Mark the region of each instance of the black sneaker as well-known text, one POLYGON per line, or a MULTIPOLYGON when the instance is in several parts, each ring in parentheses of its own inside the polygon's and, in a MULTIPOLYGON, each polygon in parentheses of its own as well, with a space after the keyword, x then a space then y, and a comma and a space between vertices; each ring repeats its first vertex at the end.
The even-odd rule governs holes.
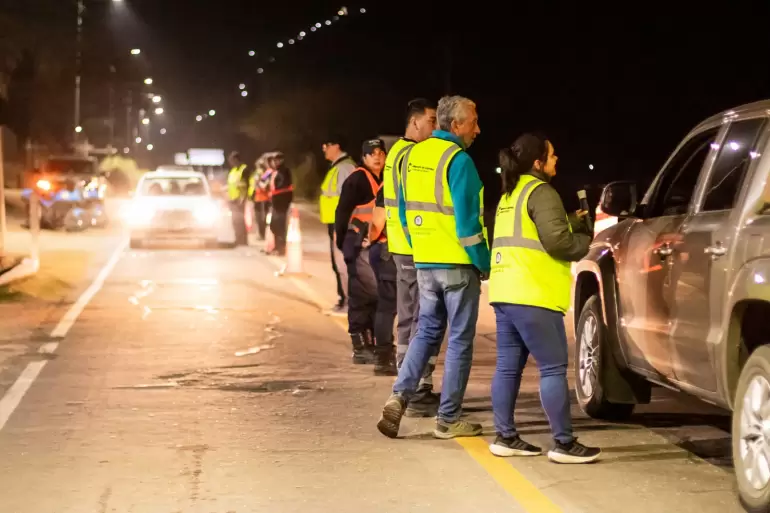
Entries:
POLYGON ((581 464, 594 462, 601 456, 601 450, 598 448, 584 446, 575 439, 570 444, 564 444, 555 440, 555 447, 547 453, 549 460, 555 463, 568 464, 581 464))
POLYGON ((390 438, 397 438, 401 419, 406 406, 403 398, 397 394, 392 394, 387 401, 383 409, 382 414, 377 424, 378 430, 384 435, 390 438))
POLYGON ((405 412, 405 416, 413 418, 425 418, 434 417, 437 415, 440 402, 440 394, 433 393, 432 391, 422 392, 424 393, 419 392, 411 399, 405 412))
POLYGON ((537 456, 542 454, 542 449, 524 441, 518 435, 506 438, 498 434, 494 442, 489 447, 490 452, 496 456, 502 457, 525 456, 537 456))

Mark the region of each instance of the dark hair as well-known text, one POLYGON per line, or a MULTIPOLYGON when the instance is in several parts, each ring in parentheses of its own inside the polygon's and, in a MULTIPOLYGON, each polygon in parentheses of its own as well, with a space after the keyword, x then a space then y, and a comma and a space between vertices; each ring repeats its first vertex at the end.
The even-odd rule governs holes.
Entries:
POLYGON ((535 161, 539 160, 544 163, 547 159, 548 155, 548 139, 542 134, 525 133, 517 138, 511 146, 500 150, 498 157, 501 170, 503 185, 503 192, 510 195, 516 187, 520 176, 532 170, 534 165, 535 161))
POLYGON ((407 111, 406 116, 406 126, 408 126, 410 122, 413 117, 418 116, 424 115, 426 110, 431 109, 435 110, 437 108, 436 103, 424 98, 415 98, 408 103, 407 111))

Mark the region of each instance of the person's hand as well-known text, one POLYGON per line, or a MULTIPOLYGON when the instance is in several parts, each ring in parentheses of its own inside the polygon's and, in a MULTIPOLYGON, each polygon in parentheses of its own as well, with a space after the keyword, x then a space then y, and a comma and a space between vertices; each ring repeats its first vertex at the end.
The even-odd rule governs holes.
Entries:
POLYGON ((370 239, 367 237, 366 237, 362 240, 361 245, 361 247, 365 249, 366 248, 368 248, 371 244, 370 239))
POLYGON ((480 279, 482 282, 488 280, 490 275, 489 274, 488 272, 481 272, 480 275, 480 279))
POLYGON ((577 210, 575 213, 575 214, 578 218, 579 219, 583 219, 590 213, 586 210, 577 210))

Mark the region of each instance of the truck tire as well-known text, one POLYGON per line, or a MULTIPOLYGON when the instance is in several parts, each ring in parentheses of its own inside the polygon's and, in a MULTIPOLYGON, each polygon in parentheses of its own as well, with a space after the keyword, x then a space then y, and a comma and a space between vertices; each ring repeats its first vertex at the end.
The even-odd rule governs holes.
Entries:
POLYGON ((736 392, 732 417, 732 451, 738 491, 740 499, 747 511, 756 513, 770 511, 770 445, 765 427, 770 421, 770 346, 760 346, 749 357, 740 375, 736 392))
POLYGON ((593 418, 611 420, 625 420, 632 414, 635 404, 611 403, 606 399, 602 385, 602 377, 603 359, 602 348, 606 347, 607 342, 606 327, 603 323, 601 309, 601 301, 597 295, 593 295, 583 306, 577 326, 575 345, 575 386, 577 399, 580 407, 584 413, 593 418))

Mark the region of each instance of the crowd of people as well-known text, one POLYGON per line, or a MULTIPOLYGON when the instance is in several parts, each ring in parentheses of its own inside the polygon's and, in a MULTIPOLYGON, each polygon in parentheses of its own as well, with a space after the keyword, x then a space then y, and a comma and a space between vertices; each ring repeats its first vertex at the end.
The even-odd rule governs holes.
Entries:
POLYGON ((599 458, 601 450, 580 444, 573 434, 567 376, 568 354, 564 315, 570 305, 571 263, 586 255, 593 235, 584 210, 567 215, 558 192, 548 183, 556 174, 557 158, 553 143, 542 134, 523 134, 499 154, 504 190, 494 218, 494 234, 484 226, 483 185, 474 162, 467 150, 481 132, 475 102, 462 96, 446 96, 436 104, 424 99, 411 100, 407 109, 405 134, 388 149, 382 139, 368 139, 362 143, 360 165, 348 154, 345 140, 339 135, 329 136, 321 147, 331 166, 321 186, 320 219, 328 228, 331 262, 337 281, 338 303, 326 313, 347 316, 354 364, 373 364, 375 375, 397 376, 376 427, 384 435, 396 439, 403 416, 436 417, 434 436, 440 439, 481 435, 483 426, 462 419, 462 404, 471 368, 482 281, 488 281, 489 299, 495 311, 497 328, 497 364, 491 386, 496 437, 489 450, 498 457, 542 455, 542 449, 520 438, 513 418, 523 370, 531 353, 540 373, 540 396, 555 441, 547 457, 557 463, 589 463, 599 458), (448 333, 441 393, 434 392, 432 378, 441 344, 448 333), (393 327, 398 317, 395 348, 393 327))

